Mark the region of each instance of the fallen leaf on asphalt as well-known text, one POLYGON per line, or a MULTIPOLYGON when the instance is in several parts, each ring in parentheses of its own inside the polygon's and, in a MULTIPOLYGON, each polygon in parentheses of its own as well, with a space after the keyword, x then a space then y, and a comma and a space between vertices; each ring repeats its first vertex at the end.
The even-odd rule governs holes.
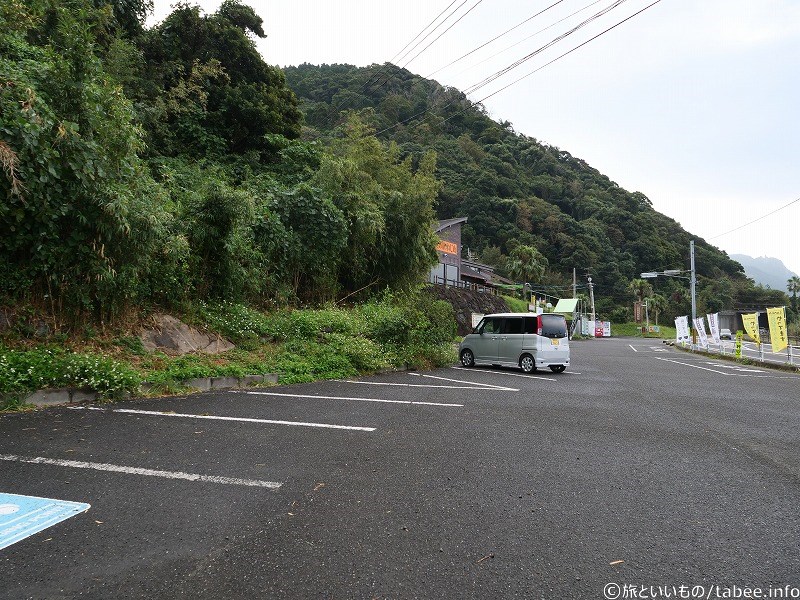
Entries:
POLYGON ((95 523, 97 524, 101 524, 105 523, 103 521, 95 520, 95 523))
POLYGON ((315 492, 319 490, 320 488, 325 487, 325 483, 319 483, 314 487, 313 491, 315 492))
POLYGON ((621 564, 625 562, 624 560, 617 560, 610 563, 609 563, 611 566, 621 564))

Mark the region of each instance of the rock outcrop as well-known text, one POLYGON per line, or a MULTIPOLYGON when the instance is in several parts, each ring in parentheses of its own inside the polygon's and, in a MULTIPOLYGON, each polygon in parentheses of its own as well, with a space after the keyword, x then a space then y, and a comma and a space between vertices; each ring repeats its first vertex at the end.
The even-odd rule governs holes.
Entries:
POLYGON ((227 340, 217 335, 202 332, 187 325, 178 319, 167 314, 156 314, 151 318, 154 326, 141 332, 140 338, 145 348, 149 351, 160 350, 168 354, 180 355, 192 352, 200 352, 208 354, 218 354, 234 348, 233 344, 227 340))

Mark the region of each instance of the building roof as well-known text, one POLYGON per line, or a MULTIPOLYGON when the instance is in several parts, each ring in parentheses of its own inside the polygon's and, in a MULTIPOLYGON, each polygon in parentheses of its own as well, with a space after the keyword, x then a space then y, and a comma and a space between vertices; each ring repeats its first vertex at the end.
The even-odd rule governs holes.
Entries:
POLYGON ((461 277, 464 278, 476 279, 489 283, 492 281, 491 273, 487 273, 481 272, 467 265, 462 262, 461 273, 461 277))
POLYGON ((568 314, 572 314, 577 310, 578 299, 559 299, 556 305, 553 310, 554 313, 568 314))
POLYGON ((438 221, 438 223, 434 225, 434 231, 437 233, 443 230, 456 224, 466 222, 468 217, 463 217, 461 218, 456 218, 438 221))

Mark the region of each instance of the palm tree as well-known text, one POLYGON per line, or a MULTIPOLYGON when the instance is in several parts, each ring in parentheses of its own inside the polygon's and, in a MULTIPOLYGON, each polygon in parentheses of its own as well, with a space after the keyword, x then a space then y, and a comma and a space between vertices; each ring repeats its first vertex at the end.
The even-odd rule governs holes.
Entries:
POLYGON ((637 300, 641 302, 647 297, 651 297, 653 294, 653 288, 650 283, 643 279, 633 279, 629 284, 627 289, 637 300))
POLYGON ((534 246, 518 245, 511 253, 506 265, 506 269, 511 277, 518 281, 525 282, 535 282, 541 279, 548 265, 547 259, 534 246))
POLYGON ((655 325, 658 326, 658 320, 659 314, 667 309, 668 305, 668 301, 664 296, 659 294, 654 294, 648 301, 650 309, 654 311, 655 325))
POLYGON ((787 290, 792 293, 792 298, 791 302, 793 311, 797 311, 797 293, 800 292, 800 277, 796 275, 787 280, 787 290))

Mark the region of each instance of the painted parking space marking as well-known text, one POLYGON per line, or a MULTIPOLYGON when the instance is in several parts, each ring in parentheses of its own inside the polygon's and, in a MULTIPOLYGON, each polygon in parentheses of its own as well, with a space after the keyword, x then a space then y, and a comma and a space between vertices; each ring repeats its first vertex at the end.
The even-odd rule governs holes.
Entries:
POLYGON ((474 384, 466 386, 446 385, 424 384, 385 382, 357 381, 355 380, 330 380, 340 383, 363 385, 414 388, 427 388, 450 389, 473 390, 493 390, 504 389, 482 384, 474 384), (481 387, 476 387, 478 385, 481 387))
POLYGON ((412 376, 459 383, 464 383, 477 387, 474 389, 489 389, 501 391, 512 391, 516 392, 521 390, 512 388, 490 384, 483 382, 477 382, 446 378, 437 376, 412 373, 407 373, 412 376))
MULTIPOLYGON (((791 376, 767 375, 762 375, 746 373, 731 372, 727 372, 702 366, 667 358, 655 357, 656 359, 686 366, 698 369, 714 372, 726 376, 757 378, 789 379, 797 379, 797 377, 791 376)), ((713 364, 718 367, 723 368, 728 368, 728 365, 719 365, 715 363, 706 363, 709 364, 713 364)))
POLYGON ((764 371, 759 369, 748 368, 737 365, 718 364, 708 360, 705 364, 716 366, 720 368, 724 368, 734 370, 741 372, 756 373, 764 373, 764 371))
POLYGON ((106 413, 117 413, 138 415, 183 418, 216 420, 223 421, 278 425, 357 431, 373 432, 377 429, 373 427, 354 426, 319 423, 250 418, 207 415, 186 414, 180 413, 156 411, 149 411, 133 409, 106 409, 98 407, 68 407, 72 410, 83 410, 100 411, 106 413))
POLYGON ((717 370, 692 364, 671 359, 656 357, 656 360, 660 360, 690 367, 708 371, 717 373, 723 375, 727 376, 734 375, 731 373, 717 370))
POLYGON ((638 351, 632 344, 628 344, 629 346, 633 351, 638 353, 638 351))
POLYGON ((0 493, 0 550, 11 545, 60 522, 89 510, 91 504, 30 496, 4 493, 0 493))
MULTIPOLYGON (((556 381, 555 378, 536 375, 527 375, 519 373, 511 373, 503 371, 492 370, 488 369, 481 369, 480 371, 476 371, 473 368, 467 369, 463 367, 450 367, 456 370, 468 370, 472 372, 490 373, 499 374, 507 376, 518 377, 529 379, 537 379, 549 381, 556 381)), ((500 389, 511 389, 509 388, 497 388, 500 389)), ((519 391, 518 389, 513 391, 519 391)))
POLYGON ((57 459, 42 457, 28 457, 12 455, 0 455, 0 460, 32 464, 41 464, 54 466, 85 469, 133 475, 149 476, 163 478, 230 485, 278 489, 282 484, 278 482, 255 480, 181 472, 166 471, 110 464, 57 459))
POLYGON ((446 407, 463 407, 464 404, 431 402, 400 400, 379 399, 358 397, 331 396, 315 395, 292 394, 271 392, 251 391, 237 392, 250 395, 271 396, 295 398, 338 400, 396 404, 413 405, 420 405, 446 407))

